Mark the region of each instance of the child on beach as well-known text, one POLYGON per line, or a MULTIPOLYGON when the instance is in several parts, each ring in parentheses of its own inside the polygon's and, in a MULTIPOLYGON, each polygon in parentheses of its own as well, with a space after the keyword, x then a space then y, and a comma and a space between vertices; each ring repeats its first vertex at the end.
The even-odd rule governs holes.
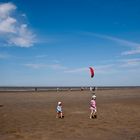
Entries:
POLYGON ((58 104, 56 110, 57 113, 56 118, 63 118, 64 116, 63 117, 62 106, 62 102, 58 102, 58 104))
POLYGON ((95 118, 97 117, 96 112, 97 114, 96 101, 96 95, 93 95, 90 102, 90 112, 91 110, 90 115, 90 119, 95 118))

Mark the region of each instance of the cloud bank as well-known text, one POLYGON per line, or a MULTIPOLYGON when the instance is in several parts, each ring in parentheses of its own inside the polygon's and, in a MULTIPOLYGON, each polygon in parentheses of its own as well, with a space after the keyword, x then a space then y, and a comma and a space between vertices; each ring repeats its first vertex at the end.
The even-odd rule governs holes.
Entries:
MULTIPOLYGON (((4 3, 0 4, 0 42, 2 42, 3 46, 10 46, 25 47, 29 47, 33 46, 36 41, 35 40, 35 36, 30 29, 29 29, 27 24, 25 23, 21 23, 19 19, 17 19, 16 15, 18 14, 16 10, 18 8, 12 3, 4 3)), ((22 18, 25 16, 21 16, 22 18)))

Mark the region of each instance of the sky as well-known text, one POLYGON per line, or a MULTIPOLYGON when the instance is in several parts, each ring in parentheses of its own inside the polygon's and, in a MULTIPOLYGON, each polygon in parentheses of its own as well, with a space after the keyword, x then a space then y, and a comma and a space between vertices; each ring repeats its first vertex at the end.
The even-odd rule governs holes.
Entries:
POLYGON ((7 0, 0 0, 0 86, 140 86, 140 7, 139 9, 140 0, 35 0, 13 0, 9 1, 7 0), (93 78, 90 77, 90 72, 89 67, 94 67, 95 74, 93 78))

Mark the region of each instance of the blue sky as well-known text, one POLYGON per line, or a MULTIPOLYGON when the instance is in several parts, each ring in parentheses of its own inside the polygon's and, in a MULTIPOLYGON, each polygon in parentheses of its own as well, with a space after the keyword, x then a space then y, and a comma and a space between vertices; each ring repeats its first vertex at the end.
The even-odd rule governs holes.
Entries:
POLYGON ((2 0, 0 2, 0 86, 89 86, 93 85, 98 86, 140 86, 140 7, 139 9, 140 1, 138 0, 80 0, 42 0, 38 1, 32 0, 28 1, 22 0, 14 0, 10 1, 2 0), (90 78, 90 73, 89 69, 90 65, 94 68, 95 72, 94 78, 90 78))

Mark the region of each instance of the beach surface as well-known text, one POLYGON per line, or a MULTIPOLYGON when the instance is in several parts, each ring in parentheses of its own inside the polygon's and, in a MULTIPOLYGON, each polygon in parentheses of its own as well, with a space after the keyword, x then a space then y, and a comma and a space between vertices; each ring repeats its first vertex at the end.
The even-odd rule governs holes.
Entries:
POLYGON ((140 88, 128 88, 123 89, 97 90, 96 92, 97 100, 97 110, 98 112, 97 119, 89 119, 90 110, 89 109, 89 103, 93 92, 87 91, 54 91, 32 92, 34 91, 26 92, 9 92, 0 92, 0 140, 87 140, 91 139, 98 140, 140 140, 140 88), (63 109, 65 117, 62 119, 56 119, 56 106, 58 101, 61 101, 63 104, 63 109))

